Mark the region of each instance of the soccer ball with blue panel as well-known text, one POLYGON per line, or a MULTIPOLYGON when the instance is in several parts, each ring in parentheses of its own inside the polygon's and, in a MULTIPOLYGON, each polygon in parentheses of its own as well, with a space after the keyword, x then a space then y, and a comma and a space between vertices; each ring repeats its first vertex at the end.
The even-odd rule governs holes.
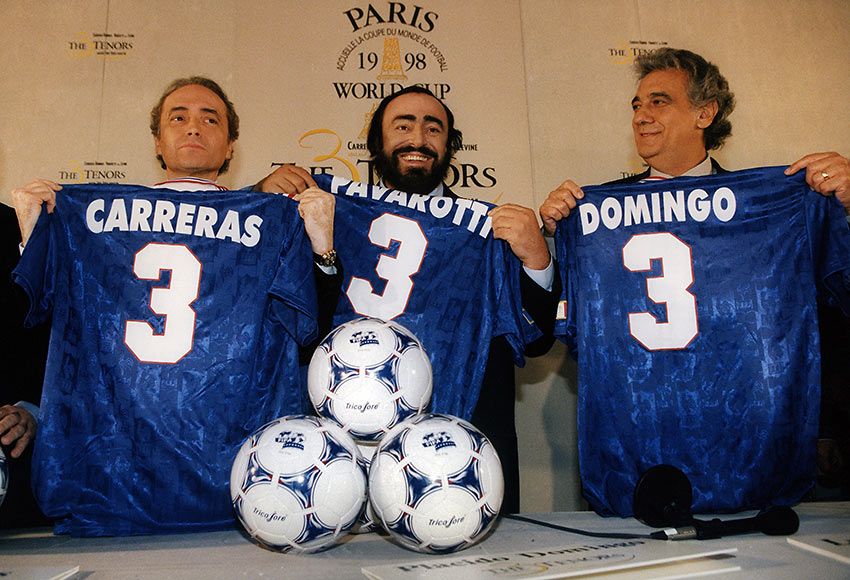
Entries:
POLYGON ((481 540, 494 524, 504 497, 504 482, 500 460, 490 441, 471 424, 453 416, 441 414, 422 414, 409 419, 393 428, 381 441, 372 460, 369 475, 369 496, 371 505, 380 523, 398 543, 413 550, 429 553, 449 553, 466 548, 481 540))
POLYGON ((326 419, 301 415, 294 415, 281 418, 264 425, 248 437, 239 450, 232 466, 230 482, 231 498, 238 518, 249 534, 266 547, 283 552, 312 552, 328 548, 345 536, 361 515, 366 502, 366 473, 362 458, 353 439, 337 425, 326 419))
POLYGON ((430 401, 432 390, 432 372, 430 362, 422 345, 410 331, 398 323, 374 318, 359 318, 338 326, 322 341, 313 354, 308 371, 308 394, 317 414, 335 420, 358 441, 376 441, 393 426, 409 417, 422 412, 430 401))

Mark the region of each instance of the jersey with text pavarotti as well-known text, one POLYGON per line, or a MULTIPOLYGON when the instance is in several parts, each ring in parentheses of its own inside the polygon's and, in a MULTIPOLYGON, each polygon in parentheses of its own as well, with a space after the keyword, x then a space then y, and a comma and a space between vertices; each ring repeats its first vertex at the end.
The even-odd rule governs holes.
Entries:
POLYGON ((493 238, 488 211, 494 206, 476 200, 405 193, 324 175, 314 175, 319 186, 336 195, 335 244, 345 264, 344 296, 340 299, 334 321, 336 325, 360 316, 370 316, 398 322, 412 331, 423 344, 431 360, 434 378, 431 410, 470 419, 477 402, 492 339, 503 335, 515 351, 515 362, 522 365, 524 345, 540 336, 540 330, 523 314, 519 287, 520 263, 504 241, 493 238))
POLYGON ((631 516, 633 490, 640 474, 653 465, 669 463, 683 470, 693 482, 695 511, 728 511, 797 502, 814 482, 820 384, 816 295, 839 303, 850 313, 846 283, 850 262, 850 234, 839 203, 809 190, 802 174, 786 178, 782 168, 763 168, 698 178, 683 178, 632 185, 586 187, 584 199, 556 231, 556 244, 565 292, 555 331, 577 355, 579 365, 578 424, 579 452, 583 492, 596 511, 631 516))
POLYGON ((52 329, 33 471, 36 494, 45 513, 58 519, 57 531, 83 535, 116 535, 213 529, 234 526, 228 488, 230 464, 245 436, 268 421, 302 409, 302 389, 298 382, 297 344, 311 340, 316 334, 316 296, 311 249, 294 201, 283 196, 237 192, 183 192, 122 185, 65 185, 58 195, 54 213, 42 215, 15 272, 15 279, 27 289, 33 304, 30 323, 52 316, 52 329))

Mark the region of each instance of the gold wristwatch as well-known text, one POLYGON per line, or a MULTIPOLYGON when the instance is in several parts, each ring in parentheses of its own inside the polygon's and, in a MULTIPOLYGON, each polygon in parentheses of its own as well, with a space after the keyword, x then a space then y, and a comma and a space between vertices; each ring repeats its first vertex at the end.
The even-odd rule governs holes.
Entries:
POLYGON ((326 267, 330 267, 334 266, 337 260, 337 252, 333 249, 332 249, 322 254, 314 253, 313 255, 315 263, 320 266, 326 267))

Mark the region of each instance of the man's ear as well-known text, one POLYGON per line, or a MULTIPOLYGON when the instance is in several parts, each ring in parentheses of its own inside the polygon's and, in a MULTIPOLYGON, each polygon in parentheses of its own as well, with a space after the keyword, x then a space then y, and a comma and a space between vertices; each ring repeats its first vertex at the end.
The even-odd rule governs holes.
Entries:
POLYGON ((709 103, 698 108, 697 127, 701 129, 705 129, 709 127, 718 113, 719 107, 717 101, 712 101, 709 103))

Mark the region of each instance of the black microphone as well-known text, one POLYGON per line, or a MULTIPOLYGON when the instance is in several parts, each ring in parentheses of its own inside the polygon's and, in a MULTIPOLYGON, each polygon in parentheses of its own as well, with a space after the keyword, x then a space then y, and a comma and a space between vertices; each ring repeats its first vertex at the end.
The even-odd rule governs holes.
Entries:
POLYGON ((712 539, 730 535, 760 532, 770 535, 791 535, 799 529, 799 518, 792 508, 785 506, 775 506, 767 508, 754 517, 723 521, 716 518, 708 521, 695 519, 691 514, 692 488, 689 480, 683 472, 674 466, 662 464, 652 467, 644 472, 639 479, 635 489, 633 505, 635 516, 638 520, 652 527, 666 528, 651 533, 650 537, 661 540, 712 539))
POLYGON ((787 506, 774 506, 763 511, 753 517, 722 521, 716 518, 708 521, 693 519, 690 525, 651 532, 650 536, 655 539, 670 540, 698 539, 702 540, 719 538, 725 536, 757 532, 761 532, 768 535, 791 535, 799 529, 799 519, 794 510, 787 506))

